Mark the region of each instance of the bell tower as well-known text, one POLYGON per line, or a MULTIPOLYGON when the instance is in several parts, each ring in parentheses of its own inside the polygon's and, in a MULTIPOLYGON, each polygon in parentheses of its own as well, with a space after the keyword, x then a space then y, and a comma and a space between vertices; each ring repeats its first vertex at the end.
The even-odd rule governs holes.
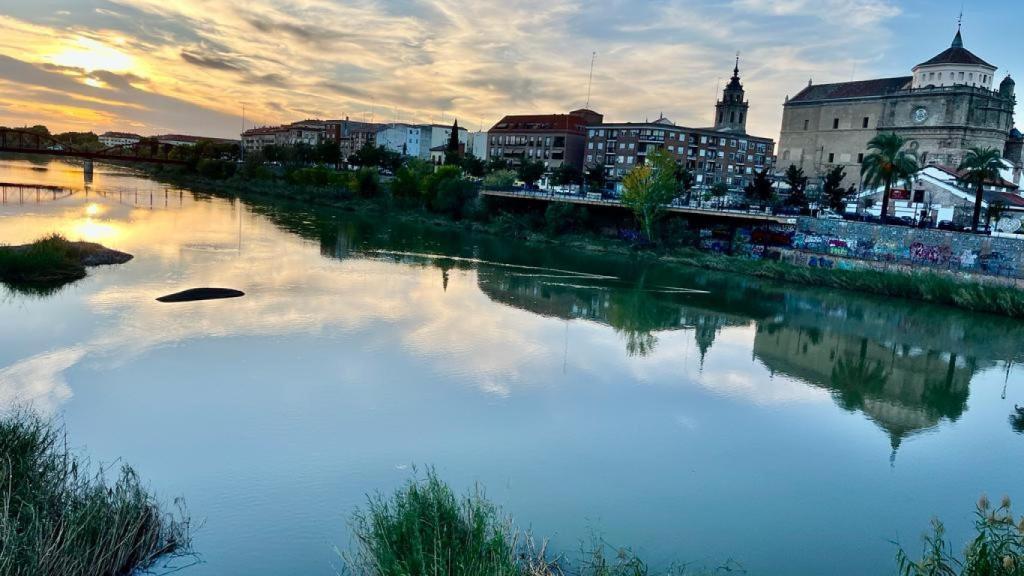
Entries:
POLYGON ((739 54, 737 54, 735 66, 729 83, 723 91, 722 98, 716 103, 715 120, 714 126, 716 130, 740 133, 746 133, 746 122, 749 103, 745 99, 745 93, 740 80, 738 67, 739 61, 739 54))

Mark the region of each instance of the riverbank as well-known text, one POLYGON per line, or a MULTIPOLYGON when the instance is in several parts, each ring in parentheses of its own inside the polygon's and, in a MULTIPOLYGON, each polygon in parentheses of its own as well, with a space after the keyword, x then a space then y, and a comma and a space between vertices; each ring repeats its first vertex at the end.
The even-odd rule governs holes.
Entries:
POLYGON ((485 205, 467 212, 471 217, 457 219, 447 215, 429 211, 416 204, 397 200, 387 194, 363 198, 340 188, 302 186, 279 181, 248 180, 237 177, 225 180, 214 180, 189 173, 161 170, 150 173, 153 177, 165 183, 203 193, 258 199, 291 201, 364 214, 381 214, 401 221, 470 230, 477 233, 490 234, 529 244, 557 244, 571 249, 636 257, 709 270, 742 274, 777 282, 854 291, 863 293, 925 302, 1014 318, 1024 318, 1024 291, 1012 285, 973 279, 962 279, 952 274, 930 271, 901 271, 858 268, 854 270, 813 268, 770 260, 758 260, 701 251, 694 247, 696 235, 692 230, 677 231, 672 246, 667 243, 640 247, 627 240, 591 231, 579 223, 586 218, 576 209, 527 215, 496 211, 485 205))
POLYGON ((86 576, 102 574, 131 574, 151 568, 157 561, 189 553, 190 544, 189 523, 186 518, 166 513, 130 467, 123 465, 120 470, 92 473, 90 464, 68 447, 68 442, 59 426, 32 413, 18 412, 0 417, 0 495, 4 503, 0 516, 0 575, 59 574, 66 576, 86 576))
POLYGON ((104 247, 95 243, 68 240, 62 236, 55 234, 40 239, 30 244, 17 246, 0 246, 0 281, 16 289, 25 290, 48 290, 86 277, 86 267, 124 263, 132 259, 131 255, 104 247))

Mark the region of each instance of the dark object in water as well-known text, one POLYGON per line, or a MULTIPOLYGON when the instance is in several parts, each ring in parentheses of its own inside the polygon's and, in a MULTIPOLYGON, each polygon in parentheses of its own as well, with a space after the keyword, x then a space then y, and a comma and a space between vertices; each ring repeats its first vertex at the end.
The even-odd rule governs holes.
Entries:
POLYGON ((195 288, 159 297, 155 300, 162 302, 185 302, 216 299, 233 298, 244 296, 244 292, 232 289, 220 288, 205 288, 195 288))

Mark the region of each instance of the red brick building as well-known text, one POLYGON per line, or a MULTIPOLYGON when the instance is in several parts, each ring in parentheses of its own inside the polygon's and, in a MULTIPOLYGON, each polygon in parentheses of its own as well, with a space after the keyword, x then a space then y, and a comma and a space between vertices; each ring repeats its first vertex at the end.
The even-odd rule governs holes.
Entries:
POLYGON ((587 126, 600 124, 603 120, 603 115, 588 109, 579 109, 566 114, 530 115, 509 115, 504 117, 488 131, 488 154, 490 159, 506 159, 515 167, 524 159, 543 162, 550 172, 565 164, 582 169, 587 130, 587 126))

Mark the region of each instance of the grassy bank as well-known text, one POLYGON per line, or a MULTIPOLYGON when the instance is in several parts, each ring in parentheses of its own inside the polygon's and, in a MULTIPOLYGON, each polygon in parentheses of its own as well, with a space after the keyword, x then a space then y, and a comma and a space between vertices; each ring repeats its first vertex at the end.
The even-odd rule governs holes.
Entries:
MULTIPOLYGON (((563 555, 551 556, 546 541, 539 545, 529 534, 518 529, 510 516, 503 514, 478 488, 463 496, 458 496, 429 469, 425 478, 412 480, 389 496, 378 495, 370 498, 365 508, 356 512, 353 518, 354 547, 342 555, 348 572, 356 576, 675 576, 701 574, 746 573, 742 565, 731 560, 716 568, 696 568, 686 564, 654 569, 629 550, 614 548, 599 540, 570 558, 563 555)), ((965 548, 960 548, 946 540, 943 525, 937 520, 933 521, 931 534, 925 534, 922 555, 916 560, 900 546, 894 550, 896 568, 901 576, 1024 576, 1024 517, 1015 520, 1007 497, 996 508, 983 496, 977 505, 975 535, 965 548)))
POLYGON ((86 275, 86 269, 82 262, 81 254, 77 246, 61 236, 57 234, 45 237, 25 246, 0 246, 0 281, 11 284, 20 284, 44 286, 64 283, 80 279, 86 275))
POLYGON ((131 259, 131 255, 108 249, 98 244, 86 242, 72 242, 60 235, 54 234, 22 246, 0 246, 0 281, 18 291, 33 293, 48 293, 66 284, 80 279, 86 276, 86 266, 122 263, 131 259))
POLYGON ((153 496, 144 489, 132 468, 123 465, 113 481, 89 472, 90 465, 69 451, 62 431, 49 422, 24 411, 0 418, 0 490, 3 506, 0 516, 0 576, 62 575, 67 576, 125 575, 153 566, 158 559, 186 552, 189 546, 188 521, 162 513, 153 496))
MULTIPOLYGON (((549 209, 545 213, 528 215, 495 211, 486 206, 463 210, 458 218, 424 209, 420 204, 397 201, 383 190, 376 196, 359 196, 344 188, 319 188, 278 181, 247 180, 237 177, 225 180, 210 180, 194 174, 177 172, 156 172, 155 177, 176 185, 200 191, 246 197, 290 200, 363 213, 388 213, 390 217, 469 229, 529 243, 554 243, 573 249, 647 257, 663 262, 717 271, 743 274, 778 282, 854 291, 889 297, 895 297, 1024 319, 1024 290, 1005 285, 959 279, 953 276, 927 271, 907 272, 860 269, 856 270, 816 269, 771 261, 759 261, 701 252, 692 247, 697 238, 692 230, 677 229, 669 233, 659 247, 638 249, 628 241, 595 233, 579 209, 549 209)), ((553 204, 563 208, 569 205, 553 204)))

